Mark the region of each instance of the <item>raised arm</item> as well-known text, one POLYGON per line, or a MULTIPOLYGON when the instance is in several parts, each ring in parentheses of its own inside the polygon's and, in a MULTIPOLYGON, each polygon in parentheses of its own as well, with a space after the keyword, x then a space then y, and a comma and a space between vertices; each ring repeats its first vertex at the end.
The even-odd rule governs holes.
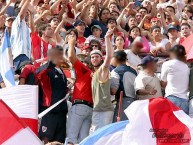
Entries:
POLYGON ((161 18, 161 20, 163 27, 167 32, 168 28, 168 27, 165 20, 164 16, 164 12, 162 8, 158 8, 160 9, 158 10, 160 14, 161 18))
POLYGON ((83 0, 77 4, 76 7, 77 11, 81 10, 82 7, 83 9, 83 4, 88 2, 88 0, 83 0))
POLYGON ((68 13, 64 13, 63 15, 63 19, 62 20, 57 27, 54 32, 56 39, 57 43, 60 43, 62 39, 62 38, 59 33, 60 29, 63 27, 65 22, 69 22, 71 21, 68 21, 67 14, 68 13))
POLYGON ((23 0, 25 1, 22 7, 21 8, 21 9, 18 15, 20 16, 21 20, 23 19, 28 9, 29 3, 30 5, 30 0, 23 0))
POLYGON ((0 12, 0 15, 3 15, 7 10, 10 5, 10 4, 15 2, 15 0, 10 0, 6 5, 0 12))
POLYGON ((151 14, 150 12, 151 17, 155 17, 157 13, 157 5, 159 1, 155 0, 157 1, 153 2, 152 7, 151 14))
POLYGON ((93 0, 89 0, 85 5, 82 10, 80 17, 82 21, 83 20, 87 25, 90 25, 92 21, 90 17, 88 15, 89 13, 89 9, 91 5, 94 1, 93 0))
POLYGON ((68 57, 69 61, 73 64, 71 65, 74 65, 77 59, 75 51, 75 49, 76 37, 71 35, 67 36, 66 38, 68 42, 69 47, 68 50, 68 57))
POLYGON ((103 63, 99 69, 100 75, 99 80, 103 82, 109 77, 109 69, 111 60, 113 56, 114 50, 111 43, 110 36, 113 34, 114 30, 114 29, 112 30, 108 30, 105 36, 106 50, 106 54, 105 59, 103 63))
POLYGON ((61 0, 57 0, 50 8, 50 9, 52 13, 54 9, 56 9, 58 5, 63 1, 61 0))
POLYGON ((44 17, 48 15, 52 15, 51 14, 50 10, 46 10, 39 16, 37 16, 39 17, 35 19, 34 22, 35 26, 38 22, 39 23, 40 20, 44 17))
POLYGON ((29 11, 29 27, 31 30, 31 32, 35 32, 35 27, 34 20, 32 14, 33 13, 29 11))

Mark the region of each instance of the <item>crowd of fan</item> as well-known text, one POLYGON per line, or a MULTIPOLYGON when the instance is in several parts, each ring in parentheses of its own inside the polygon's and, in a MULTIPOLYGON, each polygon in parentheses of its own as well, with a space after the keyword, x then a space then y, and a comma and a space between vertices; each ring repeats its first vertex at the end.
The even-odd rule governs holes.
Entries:
MULTIPOLYGON (((9 31, 11 46, 9 49, 9 55, 10 63, 13 69, 15 81, 20 85, 39 85, 39 113, 65 97, 68 92, 70 97, 48 113, 42 118, 39 129, 39 137, 46 144, 58 144, 66 142, 70 145, 78 144, 90 134, 102 127, 111 123, 122 120, 127 120, 124 110, 133 102, 137 100, 141 100, 164 96, 188 114, 192 108, 189 111, 189 102, 193 93, 193 72, 191 68, 191 62, 187 64, 186 57, 186 50, 181 44, 192 34, 193 28, 193 2, 190 0, 141 0, 133 2, 132 0, 12 0, 8 1, 4 0, 0 0, 0 45, 2 44, 5 32, 9 31)), ((2 77, 0 77, 0 88, 6 87, 2 77)))

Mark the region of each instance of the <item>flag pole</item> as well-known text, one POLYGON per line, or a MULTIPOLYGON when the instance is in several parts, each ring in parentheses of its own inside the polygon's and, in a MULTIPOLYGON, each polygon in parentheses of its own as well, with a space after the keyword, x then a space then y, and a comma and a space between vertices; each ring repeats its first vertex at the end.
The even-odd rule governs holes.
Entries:
POLYGON ((58 106, 58 105, 64 101, 69 97, 69 92, 65 97, 54 104, 39 114, 38 117, 40 119, 48 113, 53 109, 58 106))
POLYGON ((123 95, 123 91, 120 92, 119 106, 117 120, 117 122, 120 122, 121 121, 121 117, 122 107, 122 101, 123 95))

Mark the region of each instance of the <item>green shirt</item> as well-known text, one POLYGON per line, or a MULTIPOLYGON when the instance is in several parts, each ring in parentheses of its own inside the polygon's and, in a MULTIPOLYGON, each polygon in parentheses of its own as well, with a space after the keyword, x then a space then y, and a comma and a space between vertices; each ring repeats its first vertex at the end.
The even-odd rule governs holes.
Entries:
POLYGON ((110 81, 109 76, 105 81, 101 82, 99 79, 99 70, 97 70, 94 74, 92 80, 92 92, 93 100, 94 104, 93 111, 99 112, 108 111, 113 111, 114 109, 113 110, 113 105, 111 101, 110 88, 110 81))

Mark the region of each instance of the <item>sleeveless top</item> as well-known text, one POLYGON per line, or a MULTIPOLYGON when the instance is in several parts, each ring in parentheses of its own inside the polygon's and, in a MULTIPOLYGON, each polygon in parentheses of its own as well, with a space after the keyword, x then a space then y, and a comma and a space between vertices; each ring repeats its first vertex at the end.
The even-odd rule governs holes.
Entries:
POLYGON ((101 82, 99 79, 99 70, 97 70, 94 74, 92 78, 92 93, 94 105, 93 107, 93 111, 99 112, 108 111, 113 111, 113 105, 111 101, 110 88, 110 81, 109 76, 105 81, 101 82))

